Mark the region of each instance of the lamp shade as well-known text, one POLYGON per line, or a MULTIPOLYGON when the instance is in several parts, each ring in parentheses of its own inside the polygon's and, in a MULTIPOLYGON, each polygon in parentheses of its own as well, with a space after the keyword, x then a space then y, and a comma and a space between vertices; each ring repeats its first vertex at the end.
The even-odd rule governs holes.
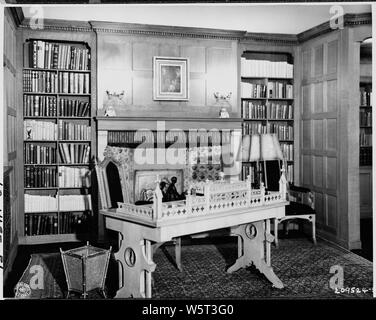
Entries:
POLYGON ((274 134, 262 134, 260 140, 261 138, 261 149, 260 147, 261 152, 260 159, 265 161, 272 160, 279 160, 277 159, 283 160, 283 156, 277 136, 274 134))
POLYGON ((251 135, 250 148, 250 153, 249 160, 250 162, 254 161, 258 161, 261 160, 261 150, 260 141, 261 143, 260 135, 256 134, 252 134, 254 135, 251 135))

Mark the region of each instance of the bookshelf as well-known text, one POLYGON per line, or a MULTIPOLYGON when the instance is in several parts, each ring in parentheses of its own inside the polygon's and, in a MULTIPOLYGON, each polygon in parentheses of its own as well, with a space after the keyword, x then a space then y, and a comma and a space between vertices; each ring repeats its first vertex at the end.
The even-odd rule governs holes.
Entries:
POLYGON ((359 162, 360 166, 372 166, 372 108, 371 93, 372 83, 364 81, 360 83, 360 90, 359 125, 360 137, 359 135, 360 149, 359 153, 360 157, 359 162))
MULTIPOLYGON (((291 54, 277 53, 264 53, 249 51, 244 51, 241 57, 241 114, 243 122, 242 127, 242 132, 243 136, 247 135, 269 133, 275 133, 278 137, 283 154, 287 164, 286 172, 288 181, 293 183, 294 179, 294 99, 293 76, 293 64, 291 54)), ((245 180, 248 175, 255 176, 255 163, 243 158, 242 165, 242 179, 245 180)))
POLYGON ((24 202, 23 233, 27 243, 41 243, 71 241, 77 240, 82 241, 88 239, 94 222, 91 179, 91 159, 95 151, 95 134, 92 89, 91 50, 87 42, 61 40, 57 39, 38 39, 30 38, 23 41, 23 67, 22 71, 23 105, 23 174, 24 202))

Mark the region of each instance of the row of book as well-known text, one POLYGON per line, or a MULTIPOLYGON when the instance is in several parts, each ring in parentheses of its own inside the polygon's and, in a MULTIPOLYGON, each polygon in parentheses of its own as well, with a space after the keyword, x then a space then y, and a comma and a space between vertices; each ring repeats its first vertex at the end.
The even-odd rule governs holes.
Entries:
POLYGON ((281 150, 283 154, 285 160, 289 161, 293 161, 294 157, 294 148, 293 144, 289 143, 280 143, 281 150))
POLYGON ((372 148, 360 148, 360 165, 363 166, 368 166, 372 165, 372 148))
POLYGON ((242 114, 244 119, 263 119, 284 120, 293 119, 293 110, 292 105, 282 104, 272 102, 268 102, 265 104, 257 104, 251 101, 243 101, 242 106, 242 114))
POLYGON ((90 187, 90 172, 88 168, 82 167, 74 167, 61 166, 59 169, 58 183, 59 187, 90 187))
POLYGON ((92 210, 91 196, 92 195, 89 194, 85 195, 67 195, 59 196, 59 207, 60 211, 81 211, 92 210))
POLYGON ((35 167, 25 166, 25 188, 40 188, 59 187, 61 188, 66 187, 70 188, 83 187, 90 187, 90 181, 89 170, 86 168, 59 167, 59 171, 58 186, 56 180, 56 173, 57 171, 55 167, 35 167))
POLYGON ((36 68, 59 69, 82 70, 89 70, 90 60, 90 54, 89 49, 83 47, 68 44, 54 43, 41 40, 32 40, 24 43, 24 67, 36 68))
POLYGON ((58 200, 56 196, 48 195, 36 195, 25 193, 24 196, 24 207, 25 213, 40 212, 54 212, 58 210, 58 200))
POLYGON ((372 106, 372 93, 364 88, 360 88, 360 105, 363 106, 372 106))
POLYGON ((286 178, 289 183, 294 183, 294 165, 292 164, 287 164, 286 173, 285 171, 286 178))
POLYGON ((59 130, 59 139, 64 140, 90 140, 91 138, 91 127, 85 124, 76 123, 59 120, 58 124, 59 130))
POLYGON ((255 83, 245 82, 241 82, 241 98, 248 98, 263 99, 267 98, 274 99, 293 99, 293 85, 287 83, 275 81, 273 82, 268 82, 267 85, 255 83))
POLYGON ((293 65, 285 61, 274 61, 264 60, 246 59, 245 57, 241 57, 241 77, 268 77, 293 78, 293 65))
POLYGON ((41 145, 37 144, 29 143, 25 143, 24 146, 24 160, 25 164, 54 164, 57 162, 56 155, 56 146, 41 145))
POLYGON ((282 104, 280 104, 272 102, 273 103, 268 102, 267 105, 267 118, 270 119, 280 120, 287 119, 293 119, 293 109, 292 105, 282 104))
POLYGON ((244 182, 245 181, 249 178, 247 177, 250 176, 251 183, 254 184, 255 182, 255 167, 250 165, 247 165, 242 167, 241 178, 244 182))
POLYGON ((80 213, 69 213, 59 214, 60 220, 57 214, 31 214, 25 215, 25 235, 30 236, 42 235, 65 234, 69 234, 73 233, 80 234, 88 232, 88 227, 89 219, 88 215, 80 213))
POLYGON ((25 120, 24 123, 24 140, 57 140, 57 124, 52 122, 46 121, 29 120, 25 120))
POLYGON ((293 140, 294 138, 293 131, 293 127, 288 125, 274 124, 269 124, 268 122, 267 126, 271 125, 270 126, 270 128, 268 128, 268 132, 272 133, 276 133, 279 140, 293 140))
POLYGON ((68 213, 60 214, 59 227, 60 232, 58 233, 64 234, 68 234, 72 233, 79 234, 87 233, 89 230, 90 216, 86 214, 78 213, 74 212, 76 213, 70 212, 72 213, 68 213))
POLYGON ((205 143, 215 145, 219 145, 230 141, 230 132, 212 131, 196 131, 198 130, 186 131, 179 130, 163 131, 137 130, 139 131, 108 131, 108 143, 113 144, 122 143, 126 144, 141 143, 143 142, 148 144, 161 143, 173 143, 177 141, 183 143, 205 143))
POLYGON ((59 104, 60 116, 73 117, 86 117, 90 116, 90 103, 88 102, 83 101, 75 99, 75 100, 63 98, 59 98, 59 104))
POLYGON ((24 116, 41 117, 45 116, 48 117, 53 117, 57 115, 57 101, 56 97, 52 96, 29 95, 24 95, 23 99, 24 99, 23 103, 24 109, 24 116))
POLYGON ((361 147, 366 146, 372 146, 372 133, 367 133, 363 130, 360 130, 360 145, 361 147))
POLYGON ((372 126, 372 113, 373 112, 362 109, 360 111, 360 126, 372 126))
MULTIPOLYGON (((256 167, 251 165, 243 165, 241 174, 241 178, 243 181, 247 180, 247 179, 249 175, 251 179, 251 183, 254 184, 255 182, 255 173, 256 167)), ((288 164, 285 172, 286 178, 288 182, 292 183, 294 182, 293 177, 293 172, 294 168, 293 164, 288 164)))
POLYGON ((84 211, 92 209, 91 200, 91 195, 61 195, 57 196, 47 195, 37 195, 29 194, 25 193, 25 213, 42 212, 46 212, 67 211, 84 211))
POLYGON ((58 218, 57 214, 27 214, 25 216, 24 227, 26 236, 46 235, 59 234, 58 225, 58 218))
POLYGON ((28 70, 23 70, 23 92, 42 93, 58 93, 58 77, 56 72, 28 70))
POLYGON ((24 180, 24 184, 26 188, 43 188, 56 187, 57 185, 56 177, 57 169, 56 167, 43 167, 25 166, 24 180))
POLYGON ((243 101, 242 106, 242 117, 245 119, 266 119, 267 115, 267 108, 266 104, 257 104, 250 101, 243 101))
POLYGON ((75 99, 75 100, 63 98, 58 99, 54 96, 38 95, 24 95, 23 101, 24 111, 24 116, 35 117, 57 117, 57 111, 59 108, 59 116, 68 117, 85 117, 90 116, 90 103, 88 102, 75 99))
POLYGON ((47 71, 23 70, 23 91, 29 93, 53 93, 76 94, 90 94, 90 74, 86 73, 70 72, 62 72, 58 73, 47 71))
POLYGON ((253 122, 251 123, 244 123, 243 126, 243 135, 252 134, 257 134, 276 133, 279 140, 293 140, 293 127, 289 125, 279 124, 270 123, 264 124, 261 122, 253 122))
POLYGON ((59 146, 60 158, 63 164, 86 164, 89 162, 90 156, 90 145, 86 144, 78 143, 60 143, 59 146))
POLYGON ((60 72, 58 76, 58 92, 61 93, 84 94, 90 94, 90 74, 86 73, 68 72, 60 72))

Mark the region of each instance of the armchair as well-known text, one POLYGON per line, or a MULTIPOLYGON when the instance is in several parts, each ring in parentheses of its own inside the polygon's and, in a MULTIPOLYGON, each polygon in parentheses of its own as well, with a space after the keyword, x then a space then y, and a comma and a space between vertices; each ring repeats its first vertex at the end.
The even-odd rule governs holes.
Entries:
MULTIPOLYGON (((315 221, 316 215, 314 203, 314 194, 310 189, 296 186, 292 184, 288 184, 288 190, 287 199, 291 202, 286 207, 285 217, 276 219, 274 221, 274 230, 275 244, 278 248, 279 243, 278 240, 278 225, 281 223, 285 223, 286 233, 288 232, 288 225, 290 220, 302 219, 309 221, 312 225, 312 239, 314 244, 316 245, 316 230, 315 221)), ((268 185, 267 191, 274 191, 278 189, 278 183, 280 176, 280 171, 281 165, 280 161, 274 160, 276 161, 266 161, 265 166, 265 170, 267 175, 268 185)))

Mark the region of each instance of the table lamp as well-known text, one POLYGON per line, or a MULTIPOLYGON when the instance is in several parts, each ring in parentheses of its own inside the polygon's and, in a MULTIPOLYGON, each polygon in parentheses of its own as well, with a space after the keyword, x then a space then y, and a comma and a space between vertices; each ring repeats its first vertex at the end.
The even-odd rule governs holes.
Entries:
POLYGON ((261 186, 262 181, 260 161, 262 161, 264 166, 265 187, 267 188, 267 178, 265 161, 278 160, 284 160, 283 156, 278 139, 276 134, 257 134, 251 135, 250 147, 250 151, 249 162, 256 162, 256 178, 261 186))

